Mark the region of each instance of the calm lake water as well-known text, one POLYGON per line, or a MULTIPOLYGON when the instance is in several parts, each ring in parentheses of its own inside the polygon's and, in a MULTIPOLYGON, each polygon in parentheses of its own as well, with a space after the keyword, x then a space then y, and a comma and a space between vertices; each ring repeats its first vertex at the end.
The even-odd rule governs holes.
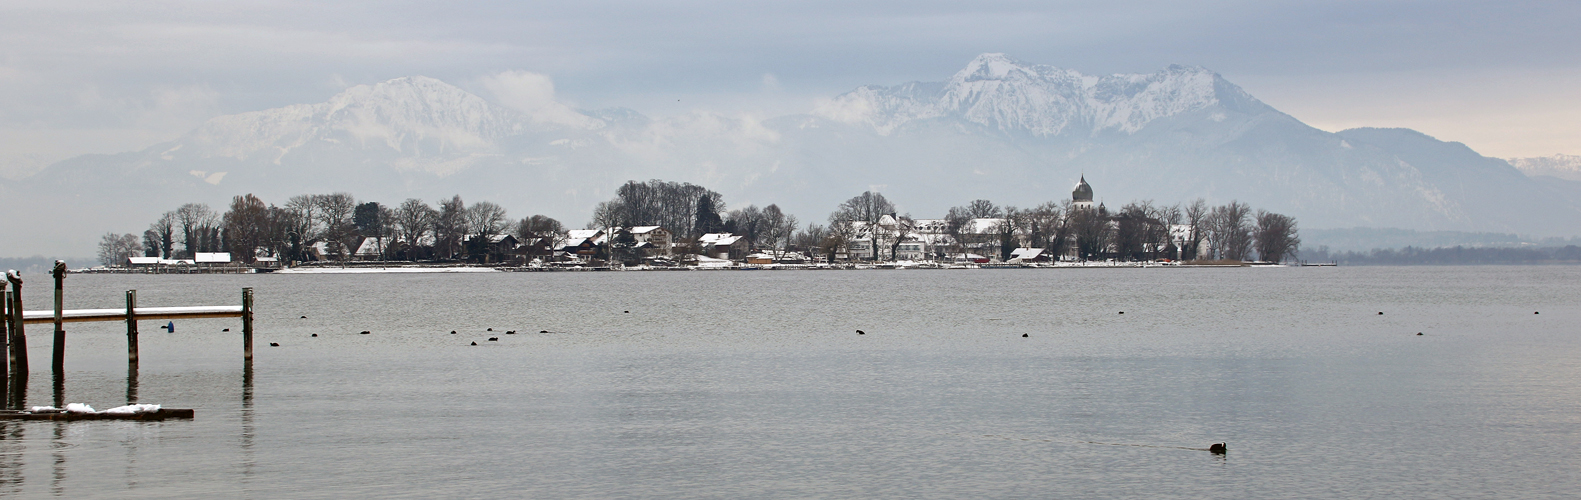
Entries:
MULTIPOLYGON (((184 320, 169 334, 144 321, 141 366, 130 388, 123 324, 70 324, 62 400, 108 408, 129 400, 198 410, 196 420, 161 422, 0 422, 0 497, 157 498, 1117 498, 1574 498, 1581 480, 1581 267, 1490 267, 571 273, 184 276, 74 275, 67 279, 67 308, 121 307, 123 290, 138 289, 141 306, 239 304, 241 287, 256 287, 258 310, 257 354, 250 368, 243 364, 239 320, 184 320), (1224 457, 1198 450, 1221 440, 1230 445, 1224 457)), ((50 326, 30 327, 30 406, 56 402, 49 368, 50 326)), ((35 274, 25 287, 28 309, 49 308, 49 278, 35 274)))

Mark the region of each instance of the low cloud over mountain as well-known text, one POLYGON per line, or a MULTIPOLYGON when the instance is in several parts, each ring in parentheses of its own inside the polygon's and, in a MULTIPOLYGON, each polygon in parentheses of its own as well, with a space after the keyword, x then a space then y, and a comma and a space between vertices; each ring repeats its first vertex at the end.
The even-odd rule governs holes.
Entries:
POLYGON ((507 73, 485 80, 488 99, 434 79, 417 76, 350 88, 328 101, 218 117, 177 140, 121 155, 82 155, 0 188, 0 195, 38 207, 37 216, 12 220, 2 252, 88 255, 100 233, 139 232, 162 212, 192 200, 221 207, 234 195, 252 192, 275 204, 294 194, 341 191, 394 206, 409 196, 430 200, 459 193, 469 201, 494 200, 519 217, 541 212, 577 224, 621 182, 654 178, 699 183, 721 192, 731 204, 775 203, 806 220, 820 220, 843 199, 876 188, 915 216, 940 216, 947 207, 978 198, 1025 206, 1069 197, 1070 186, 1083 174, 1110 206, 1141 198, 1170 203, 1203 197, 1214 203, 1235 199, 1294 216, 1307 228, 1368 226, 1557 235, 1581 235, 1581 210, 1571 184, 1530 178, 1503 160, 1483 157, 1465 146, 1403 129, 1318 130, 1274 109, 1206 68, 1173 66, 1152 74, 1095 76, 984 53, 946 81, 862 87, 826 101, 808 113, 768 119, 701 113, 654 119, 626 109, 576 110, 554 99, 553 85, 539 74, 507 73))

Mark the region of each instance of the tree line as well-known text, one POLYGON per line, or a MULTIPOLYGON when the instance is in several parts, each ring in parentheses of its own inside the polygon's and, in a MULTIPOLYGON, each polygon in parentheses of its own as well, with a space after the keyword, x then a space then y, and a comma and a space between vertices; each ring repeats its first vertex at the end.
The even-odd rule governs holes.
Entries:
POLYGON ((170 259, 190 259, 202 252, 230 252, 235 260, 252 264, 260 255, 295 261, 307 260, 314 249, 323 247, 326 259, 348 259, 366 239, 374 239, 375 258, 407 260, 457 260, 477 253, 483 243, 500 234, 511 233, 519 238, 550 237, 563 231, 563 225, 553 218, 537 215, 510 221, 504 208, 486 200, 467 205, 459 195, 439 201, 437 207, 419 199, 407 199, 394 208, 372 201, 359 202, 352 194, 343 193, 295 195, 281 205, 268 204, 252 194, 235 196, 223 213, 201 203, 188 203, 163 214, 140 235, 107 233, 99 245, 99 260, 105 263, 121 263, 133 255, 170 259))
MULTIPOLYGON (((949 236, 945 243, 933 242, 934 258, 980 251, 1006 261, 1017 247, 1041 248, 1053 256, 1073 255, 1079 259, 1153 260, 1168 258, 1284 261, 1295 256, 1300 244, 1295 218, 1252 208, 1238 200, 1214 207, 1199 199, 1187 204, 1161 205, 1148 200, 1127 203, 1114 213, 1065 200, 1021 208, 979 199, 949 209, 942 219, 919 220, 897 213, 896 205, 879 192, 868 191, 841 202, 824 222, 801 225, 799 219, 774 204, 729 209, 720 193, 691 183, 652 180, 628 182, 618 188, 612 199, 596 204, 586 227, 592 229, 659 225, 674 236, 677 252, 694 252, 697 239, 712 232, 739 235, 751 249, 782 254, 793 250, 833 258, 859 240, 868 243, 864 259, 896 258, 900 245, 924 234, 949 236)), ((260 254, 291 261, 350 258, 368 238, 374 241, 372 258, 384 260, 455 260, 487 258, 487 242, 505 233, 543 248, 567 229, 559 221, 540 214, 512 221, 503 207, 487 201, 465 204, 459 194, 434 205, 414 197, 392 207, 342 193, 295 195, 280 205, 269 204, 251 194, 236 196, 223 213, 200 203, 187 203, 157 218, 142 235, 106 233, 100 245, 100 261, 115 264, 135 255, 186 260, 201 252, 231 252, 234 259, 250 263, 260 254)))

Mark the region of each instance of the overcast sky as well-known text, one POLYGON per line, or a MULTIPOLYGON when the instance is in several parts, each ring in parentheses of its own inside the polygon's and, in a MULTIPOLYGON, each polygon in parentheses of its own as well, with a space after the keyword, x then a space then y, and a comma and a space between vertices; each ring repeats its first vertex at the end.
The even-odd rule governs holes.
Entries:
POLYGON ((1411 127, 1499 158, 1581 153, 1581 2, 1343 1, 1175 1, 897 2, 587 1, 541 4, 531 2, 111 1, 0 1, 0 174, 14 176, 75 155, 135 150, 176 137, 213 116, 323 100, 349 86, 420 73, 477 91, 502 72, 527 71, 552 78, 559 99, 584 108, 624 106, 655 117, 699 109, 771 117, 807 111, 818 101, 862 85, 944 80, 981 52, 1002 52, 1027 62, 1060 66, 1090 74, 1153 72, 1169 64, 1199 65, 1215 70, 1264 101, 1316 127, 1332 131, 1357 126, 1411 127))

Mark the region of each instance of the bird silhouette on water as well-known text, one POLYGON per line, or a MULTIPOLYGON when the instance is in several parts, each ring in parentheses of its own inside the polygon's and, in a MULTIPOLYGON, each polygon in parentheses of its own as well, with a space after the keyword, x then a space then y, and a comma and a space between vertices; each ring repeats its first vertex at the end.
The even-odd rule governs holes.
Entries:
POLYGON ((360 334, 365 335, 371 334, 371 332, 366 330, 362 331, 361 330, 360 334))
POLYGON ((492 337, 488 338, 488 341, 497 341, 500 339, 497 337, 492 337))
POLYGON ((1218 455, 1226 454, 1227 450, 1227 444, 1222 442, 1210 445, 1208 449, 1211 453, 1218 455))
POLYGON ((1022 337, 1025 338, 1029 337, 1029 334, 1023 334, 1022 337))
POLYGON ((470 343, 471 346, 475 346, 478 344, 475 341, 470 343))
POLYGON ((856 333, 860 335, 865 335, 865 332, 862 330, 856 330, 856 333))
POLYGON ((281 345, 277 343, 270 343, 269 345, 272 347, 278 347, 281 345))

